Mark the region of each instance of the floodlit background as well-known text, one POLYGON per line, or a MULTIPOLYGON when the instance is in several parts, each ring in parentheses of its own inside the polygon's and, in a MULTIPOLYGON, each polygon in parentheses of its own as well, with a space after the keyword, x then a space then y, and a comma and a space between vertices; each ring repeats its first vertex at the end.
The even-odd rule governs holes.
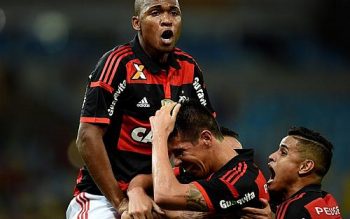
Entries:
MULTIPOLYGON (((349 156, 350 112, 350 28, 349 1, 343 0, 240 0, 182 0, 183 19, 184 25, 179 47, 193 55, 201 66, 207 83, 208 91, 221 123, 238 131, 244 146, 255 148, 258 162, 268 176, 266 167, 267 157, 276 147, 291 125, 304 126, 320 131, 335 144, 333 164, 324 182, 324 189, 334 194, 340 205, 344 218, 350 218, 350 166, 346 160, 349 156)), ((133 0, 112 1, 72 0, 51 1, 37 0, 2 0, 0 6, 0 219, 64 218, 66 207, 70 201, 78 168, 81 164, 74 145, 84 91, 88 75, 102 54, 116 45, 128 42, 134 35, 130 20, 133 10, 133 0)))

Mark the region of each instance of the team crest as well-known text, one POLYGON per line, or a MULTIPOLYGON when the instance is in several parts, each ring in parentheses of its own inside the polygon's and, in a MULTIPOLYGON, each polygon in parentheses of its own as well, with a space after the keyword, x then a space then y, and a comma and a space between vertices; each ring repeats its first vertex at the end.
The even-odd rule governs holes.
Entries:
POLYGON ((145 65, 139 65, 135 63, 134 62, 134 66, 136 70, 136 72, 132 77, 131 79, 134 80, 146 80, 146 77, 144 73, 143 74, 144 66, 145 65))

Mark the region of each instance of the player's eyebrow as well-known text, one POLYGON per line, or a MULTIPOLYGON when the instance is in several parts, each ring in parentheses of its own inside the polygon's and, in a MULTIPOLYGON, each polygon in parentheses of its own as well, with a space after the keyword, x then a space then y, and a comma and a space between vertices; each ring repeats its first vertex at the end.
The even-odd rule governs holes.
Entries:
POLYGON ((280 148, 283 148, 287 150, 289 149, 287 145, 283 144, 282 145, 281 143, 280 148))

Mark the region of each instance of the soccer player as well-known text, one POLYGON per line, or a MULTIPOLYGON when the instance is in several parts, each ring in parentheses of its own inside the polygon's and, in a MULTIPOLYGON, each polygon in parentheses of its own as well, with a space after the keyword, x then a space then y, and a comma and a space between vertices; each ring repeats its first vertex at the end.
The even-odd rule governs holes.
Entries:
MULTIPOLYGON (((206 218, 209 214, 204 212, 184 211, 179 211, 159 210, 159 208, 154 202, 153 199, 149 195, 153 196, 153 188, 152 175, 141 174, 134 177, 131 181, 128 188, 129 206, 127 215, 123 215, 122 219, 127 219, 133 216, 133 218, 141 218, 144 216, 147 218, 151 217, 151 215, 156 216, 162 216, 166 215, 166 218, 206 218), (155 213, 162 211, 163 213, 159 214, 155 213), (158 209, 156 212, 155 209, 158 209)), ((221 125, 220 130, 224 138, 223 143, 234 149, 242 149, 242 145, 238 140, 238 134, 232 130, 221 125)), ((196 180, 196 178, 182 168, 178 166, 173 169, 175 175, 180 183, 186 184, 196 180)), ((220 218, 223 215, 219 215, 220 218)))
POLYGON ((311 219, 337 219, 341 218, 339 207, 334 197, 321 189, 322 180, 330 168, 332 156, 333 145, 326 139, 318 133, 312 130, 302 127, 290 129, 287 136, 283 138, 280 144, 279 149, 270 155, 268 165, 271 171, 271 176, 268 182, 268 190, 276 194, 282 198, 282 202, 277 205, 277 210, 274 216, 267 200, 262 200, 265 207, 263 209, 247 208, 244 209, 245 214, 242 218, 247 219, 251 218, 262 219, 266 218, 289 219, 311 219))
POLYGON ((240 215, 240 210, 246 206, 260 207, 259 197, 268 199, 268 194, 266 188, 266 181, 262 173, 254 163, 252 150, 234 150, 227 144, 223 143, 223 136, 214 117, 206 108, 195 101, 191 101, 181 104, 170 104, 163 107, 153 116, 150 119, 153 134, 152 149, 152 169, 154 200, 161 208, 172 210, 182 210, 220 214, 223 215, 230 214, 231 217, 240 215), (174 157, 175 166, 179 166, 198 179, 190 183, 181 184, 175 176, 169 159, 168 152, 172 153, 174 157))
POLYGON ((79 218, 83 216, 87 218, 114 218, 121 214, 127 205, 125 192, 131 179, 138 174, 151 174, 151 145, 152 133, 150 128, 149 119, 161 106, 161 101, 172 100, 178 102, 190 99, 196 99, 214 114, 208 97, 201 70, 195 61, 190 55, 175 47, 177 41, 180 36, 182 21, 180 5, 177 0, 135 0, 135 13, 132 19, 132 26, 138 34, 130 43, 116 47, 103 55, 90 75, 83 103, 77 139, 77 147, 86 165, 79 172, 73 198, 68 207, 66 214, 66 218, 79 218))

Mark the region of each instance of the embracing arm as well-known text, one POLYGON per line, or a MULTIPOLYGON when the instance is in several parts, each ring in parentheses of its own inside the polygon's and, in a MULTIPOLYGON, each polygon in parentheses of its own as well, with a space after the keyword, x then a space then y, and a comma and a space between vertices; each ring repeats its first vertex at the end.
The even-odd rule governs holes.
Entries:
POLYGON ((250 207, 246 207, 242 209, 243 214, 241 218, 244 219, 274 219, 275 217, 275 216, 272 211, 268 202, 266 199, 260 199, 263 205, 263 207, 262 209, 250 207))
POLYGON ((77 139, 76 143, 81 156, 85 163, 94 181, 101 191, 105 196, 112 204, 118 211, 123 211, 123 206, 125 206, 126 199, 118 184, 118 183, 114 176, 112 169, 105 147, 103 140, 105 129, 97 125, 86 123, 80 123, 77 139))
POLYGON ((208 208, 203 196, 194 184, 180 184, 176 178, 169 160, 167 143, 168 137, 172 130, 173 130, 177 114, 181 105, 179 104, 169 104, 158 110, 155 116, 150 117, 150 121, 153 134, 152 145, 152 171, 154 195, 154 199, 156 203, 167 209, 174 210, 208 211, 208 208))

